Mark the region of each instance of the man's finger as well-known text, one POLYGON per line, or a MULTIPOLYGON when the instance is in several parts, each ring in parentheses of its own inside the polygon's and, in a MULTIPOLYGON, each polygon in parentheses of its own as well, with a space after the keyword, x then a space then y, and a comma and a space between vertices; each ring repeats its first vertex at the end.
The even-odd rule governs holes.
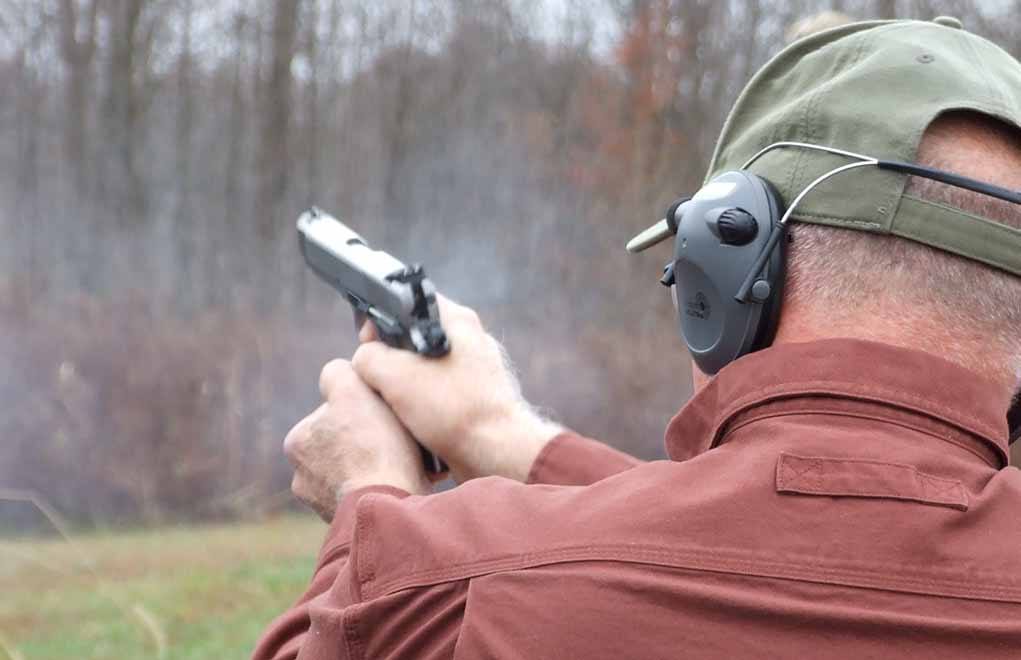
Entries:
POLYGON ((363 324, 359 331, 359 341, 362 343, 372 342, 378 340, 378 333, 375 325, 371 320, 367 320, 363 324))
POLYGON ((452 322, 465 321, 481 326, 481 322, 476 312, 471 308, 460 304, 438 293, 436 295, 438 308, 440 313, 441 322, 452 322))
POLYGON ((335 359, 326 364, 321 371, 319 382, 319 387, 321 395, 324 400, 330 400, 342 388, 351 384, 351 379, 356 378, 349 361, 340 359, 335 359))
POLYGON ((308 492, 306 486, 306 482, 299 470, 296 470, 292 478, 291 485, 291 492, 296 498, 303 502, 308 502, 308 492))
POLYGON ((386 385, 388 377, 402 377, 413 364, 412 361, 425 359, 411 352, 390 347, 381 342, 371 342, 360 345, 353 356, 350 364, 355 375, 372 389, 385 395, 387 391, 386 385))

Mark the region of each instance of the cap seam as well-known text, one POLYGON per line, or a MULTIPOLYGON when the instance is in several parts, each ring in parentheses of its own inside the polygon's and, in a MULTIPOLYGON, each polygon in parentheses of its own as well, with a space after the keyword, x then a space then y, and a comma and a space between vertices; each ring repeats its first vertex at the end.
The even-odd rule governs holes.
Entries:
MULTIPOLYGON (((804 150, 798 150, 784 190, 788 198, 793 198, 794 192, 797 188, 801 179, 801 173, 806 155, 804 150)), ((815 101, 822 92, 819 89, 806 100, 802 110, 800 120, 795 128, 805 128, 806 132, 805 136, 811 141, 811 120, 813 105, 815 101)))
POLYGON ((980 77, 984 84, 990 97, 994 98, 999 102, 1004 103, 1005 99, 1001 92, 988 75, 988 68, 985 59, 971 40, 964 37, 967 33, 963 31, 958 31, 954 38, 959 42, 965 45, 972 54, 978 64, 980 77))
MULTIPOLYGON (((928 238, 922 239, 906 232, 893 230, 891 234, 900 238, 931 247, 972 260, 1017 276, 1021 276, 1021 271, 1016 267, 988 257, 977 252, 937 238, 928 238)), ((1005 232, 1011 228, 977 216, 971 216, 971 220, 975 222, 982 222, 992 230, 1005 232)), ((912 201, 924 203, 928 202, 911 197, 912 201)), ((1015 239, 1019 236, 1011 232, 1008 236, 1015 239)), ((951 212, 962 213, 961 211, 948 207, 951 212)))
MULTIPOLYGON (((805 125, 806 130, 805 135, 806 141, 811 143, 819 141, 817 126, 814 122, 818 109, 829 89, 826 85, 821 85, 817 91, 809 100, 806 112, 805 125)), ((799 153, 792 176, 789 182, 789 194, 793 197, 796 191, 807 185, 805 174, 809 154, 804 150, 799 153)), ((869 33, 874 31, 869 29, 857 33, 852 36, 859 36, 858 42, 852 56, 842 68, 844 73, 854 68, 860 63, 867 46, 874 34, 869 33)))
POLYGON ((939 208, 952 213, 966 217, 967 219, 980 222, 988 226, 992 231, 1001 233, 1012 238, 1021 238, 1021 230, 1010 226, 966 211, 949 205, 917 197, 906 192, 903 197, 924 205, 939 208))
MULTIPOLYGON (((867 220, 855 217, 853 218, 846 218, 825 214, 806 211, 800 211, 791 218, 795 221, 799 221, 803 218, 812 218, 820 220, 825 220, 842 226, 847 225, 861 228, 867 230, 873 230, 879 233, 890 233, 887 226, 871 220, 867 220)), ((808 220, 803 222, 811 224, 821 224, 808 220)))

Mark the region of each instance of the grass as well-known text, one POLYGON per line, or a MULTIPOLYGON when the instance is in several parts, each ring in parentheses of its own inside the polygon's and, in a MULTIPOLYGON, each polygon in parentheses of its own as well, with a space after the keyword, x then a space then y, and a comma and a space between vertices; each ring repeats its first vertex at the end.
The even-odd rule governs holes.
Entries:
POLYGON ((293 516, 258 524, 170 528, 151 531, 93 535, 74 539, 74 546, 62 540, 0 540, 0 660, 97 660, 247 658, 264 626, 298 597, 309 580, 326 526, 316 519, 293 516))

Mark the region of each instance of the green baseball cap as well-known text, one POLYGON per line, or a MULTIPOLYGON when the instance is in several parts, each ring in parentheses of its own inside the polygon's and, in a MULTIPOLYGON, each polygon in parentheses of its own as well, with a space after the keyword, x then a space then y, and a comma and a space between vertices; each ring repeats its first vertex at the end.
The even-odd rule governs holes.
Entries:
MULTIPOLYGON (((707 181, 725 171, 739 169, 750 157, 771 144, 785 141, 818 144, 889 160, 914 161, 923 132, 938 115, 952 110, 969 110, 989 115, 1021 129, 1021 63, 991 42, 964 30, 956 19, 942 17, 932 21, 874 21, 854 23, 830 29, 796 41, 768 62, 751 80, 735 104, 723 128, 707 176, 707 181)), ((905 194, 907 176, 874 168, 860 168, 828 179, 804 198, 792 217, 797 221, 894 235, 965 257, 1021 277, 1021 230, 950 207, 905 194)), ((849 161, 839 156, 806 149, 790 148, 770 150, 749 169, 775 184, 787 204, 815 178, 849 161)))

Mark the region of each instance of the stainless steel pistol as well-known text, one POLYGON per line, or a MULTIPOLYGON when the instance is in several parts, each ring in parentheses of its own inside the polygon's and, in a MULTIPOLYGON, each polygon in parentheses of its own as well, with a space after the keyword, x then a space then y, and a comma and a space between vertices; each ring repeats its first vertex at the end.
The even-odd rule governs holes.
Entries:
MULTIPOLYGON (((354 308, 356 331, 368 320, 372 321, 381 340, 390 346, 413 351, 430 358, 440 358, 450 352, 450 343, 440 321, 435 287, 419 265, 408 266, 386 252, 372 249, 362 237, 338 220, 315 207, 298 217, 297 226, 300 250, 308 266, 323 280, 344 296, 354 308)), ((447 471, 447 466, 437 457, 420 445, 427 471, 437 473, 447 471)))

